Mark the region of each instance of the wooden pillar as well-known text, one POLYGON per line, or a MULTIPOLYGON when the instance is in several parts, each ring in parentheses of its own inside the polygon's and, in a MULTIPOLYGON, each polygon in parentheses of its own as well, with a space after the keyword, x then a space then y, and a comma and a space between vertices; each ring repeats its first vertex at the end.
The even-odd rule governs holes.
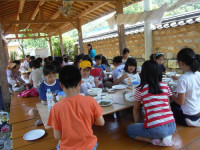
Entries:
POLYGON ((49 36, 49 46, 51 55, 53 58, 53 52, 52 47, 51 36, 49 36))
MULTIPOLYGON (((10 100, 9 88, 8 81, 7 80, 6 69, 8 65, 8 52, 6 44, 2 39, 2 37, 0 34, 0 78, 1 88, 3 101, 4 107, 7 111, 9 108, 10 101, 11 99, 10 100)), ((1 33, 1 28, 0 31, 1 33)))
MULTIPOLYGON (((122 24, 123 25, 118 25, 118 31, 119 45, 120 55, 124 54, 123 53, 123 49, 126 48, 126 41, 125 34, 124 25, 122 24)), ((116 10, 117 14, 123 14, 123 7, 122 0, 118 0, 116 4, 116 10)))
POLYGON ((63 57, 64 53, 64 48, 63 44, 62 33, 59 33, 60 42, 61 50, 61 54, 63 57))
POLYGON ((79 39, 80 53, 84 53, 84 48, 83 41, 82 32, 81 19, 78 19, 77 22, 78 38, 79 38, 79 39))
MULTIPOLYGON (((145 23, 145 27, 144 31, 145 37, 145 60, 149 60, 150 58, 150 56, 153 52, 153 46, 152 33, 151 24, 146 22, 145 23)), ((144 0, 144 10, 145 12, 148 11, 152 10, 152 0, 144 0)))

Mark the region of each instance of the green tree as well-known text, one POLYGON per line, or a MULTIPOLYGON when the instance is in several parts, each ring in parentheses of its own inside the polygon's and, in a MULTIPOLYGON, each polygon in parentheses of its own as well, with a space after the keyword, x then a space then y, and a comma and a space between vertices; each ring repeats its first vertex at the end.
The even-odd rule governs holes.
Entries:
POLYGON ((14 61, 15 59, 16 61, 16 59, 18 55, 19 54, 15 51, 11 51, 10 54, 10 59, 14 61))

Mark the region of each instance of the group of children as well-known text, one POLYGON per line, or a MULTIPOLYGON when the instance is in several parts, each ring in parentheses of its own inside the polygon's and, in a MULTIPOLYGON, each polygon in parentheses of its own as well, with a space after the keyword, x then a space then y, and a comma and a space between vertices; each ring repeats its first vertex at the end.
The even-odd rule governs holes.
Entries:
MULTIPOLYGON (((200 100, 199 102, 200 93, 199 89, 200 87, 199 58, 191 48, 183 48, 177 55, 177 62, 179 66, 185 73, 180 77, 179 76, 176 92, 178 93, 173 93, 168 85, 162 81, 162 75, 167 71, 163 64, 164 60, 164 55, 161 53, 152 54, 149 61, 145 61, 142 66, 141 73, 137 71, 137 63, 135 59, 128 56, 130 50, 126 49, 124 51, 125 57, 119 56, 114 57, 113 62, 114 68, 112 72, 113 76, 113 85, 123 83, 130 85, 132 80, 136 80, 140 82, 140 85, 136 88, 135 97, 135 102, 133 112, 135 123, 128 126, 127 128, 127 132, 130 137, 134 139, 151 143, 154 145, 163 146, 173 146, 172 135, 176 129, 176 123, 187 126, 191 126, 200 127, 200 100), (143 105, 145 113, 145 121, 142 123, 141 108, 141 104, 143 105), (174 100, 170 104, 170 98, 174 100)), ((48 58, 48 62, 44 65, 42 73, 39 69, 40 64, 33 61, 32 66, 34 70, 30 78, 37 77, 34 73, 38 72, 43 74, 45 79, 40 85, 38 89, 39 93, 39 97, 43 104, 46 102, 46 90, 50 88, 53 93, 62 90, 66 93, 66 98, 54 105, 51 109, 47 125, 53 127, 55 139, 60 139, 57 149, 90 149, 95 150, 98 144, 96 136, 93 135, 92 126, 93 124, 103 126, 105 121, 102 116, 102 109, 98 104, 94 98, 86 96, 79 95, 79 93, 87 93, 88 89, 96 87, 103 87, 106 80, 103 70, 110 71, 111 69, 109 62, 101 55, 96 55, 93 60, 87 55, 80 55, 75 58, 74 65, 63 66, 59 63, 61 66, 59 70, 51 58, 48 58), (56 75, 59 71, 59 76, 56 75)), ((59 62, 58 57, 56 62, 59 62)), ((33 111, 29 114, 34 113, 33 111)))

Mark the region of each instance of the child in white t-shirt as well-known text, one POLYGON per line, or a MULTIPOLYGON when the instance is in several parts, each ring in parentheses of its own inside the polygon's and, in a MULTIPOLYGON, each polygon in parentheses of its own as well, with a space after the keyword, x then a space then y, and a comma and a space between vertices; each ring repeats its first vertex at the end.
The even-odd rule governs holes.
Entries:
POLYGON ((92 65, 91 67, 91 62, 87 60, 85 60, 81 62, 79 66, 80 67, 80 71, 82 76, 82 83, 80 89, 80 93, 88 93, 88 89, 94 88, 99 86, 98 85, 99 81, 92 76, 90 74, 91 69, 92 65))
POLYGON ((173 97, 172 97, 174 101, 171 105, 173 113, 177 123, 187 126, 195 126, 200 127, 200 76, 200 72, 198 72, 199 67, 199 63, 196 58, 195 54, 193 50, 189 48, 184 48, 178 53, 177 57, 177 61, 179 66, 185 73, 180 77, 179 76, 176 92, 177 90, 177 95, 173 95, 173 97))
POLYGON ((115 81, 120 73, 123 72, 125 66, 126 65, 122 64, 122 56, 118 56, 114 57, 113 61, 113 65, 116 67, 113 69, 112 75, 113 73, 112 77, 113 75, 113 81, 115 81))
POLYGON ((128 58, 128 59, 125 64, 124 71, 120 73, 117 77, 117 79, 112 83, 115 85, 121 83, 121 82, 127 84, 127 85, 131 85, 132 81, 139 81, 140 83, 140 77, 138 73, 137 72, 137 63, 135 59, 133 58, 128 58))
POLYGON ((34 86, 32 87, 39 88, 40 83, 44 82, 43 81, 43 80, 42 76, 43 72, 40 68, 40 62, 36 60, 33 60, 32 63, 32 68, 34 69, 31 73, 29 77, 30 84, 34 86))

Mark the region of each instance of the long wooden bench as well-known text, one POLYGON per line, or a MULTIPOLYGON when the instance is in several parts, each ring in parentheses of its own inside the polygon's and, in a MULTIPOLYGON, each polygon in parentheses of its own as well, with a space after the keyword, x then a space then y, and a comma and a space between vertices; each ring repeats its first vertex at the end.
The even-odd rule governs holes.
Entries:
MULTIPOLYGON (((112 115, 106 115, 104 116, 106 123, 104 127, 93 126, 94 134, 97 136, 99 145, 98 146, 99 150, 140 150, 180 150, 178 149, 185 150, 200 150, 200 128, 190 127, 185 127, 178 125, 176 132, 173 136, 174 146, 172 147, 157 147, 147 143, 134 140, 128 137, 126 132, 126 128, 128 125, 133 123, 132 111, 128 110, 125 112, 120 112, 121 115, 115 120, 112 115)), ((20 100, 23 104, 11 105, 11 112, 10 117, 13 127, 12 135, 13 137, 13 149, 18 149, 25 150, 23 149, 33 150, 38 149, 47 150, 56 149, 57 142, 59 141, 54 139, 52 129, 46 129, 46 135, 40 139, 33 141, 27 141, 23 140, 23 135, 27 132, 34 129, 44 129, 44 126, 40 126, 38 127, 34 126, 36 119, 27 116, 28 111, 32 108, 36 108, 35 105, 39 102, 36 99, 35 102, 27 103, 25 99, 24 100, 20 100)), ((16 104, 16 100, 14 100, 16 104)))

